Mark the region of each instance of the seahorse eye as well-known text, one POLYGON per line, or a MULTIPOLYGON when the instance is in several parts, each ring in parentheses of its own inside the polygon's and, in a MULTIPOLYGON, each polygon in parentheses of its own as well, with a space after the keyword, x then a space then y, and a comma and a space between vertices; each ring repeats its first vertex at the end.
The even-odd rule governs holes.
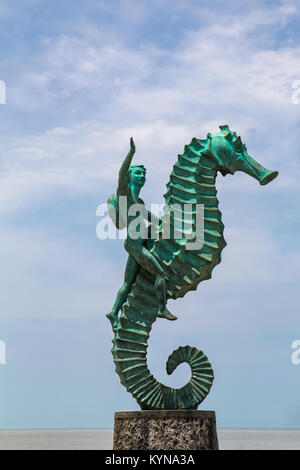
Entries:
POLYGON ((233 143, 233 147, 236 153, 242 153, 243 151, 243 145, 241 140, 239 136, 233 143))

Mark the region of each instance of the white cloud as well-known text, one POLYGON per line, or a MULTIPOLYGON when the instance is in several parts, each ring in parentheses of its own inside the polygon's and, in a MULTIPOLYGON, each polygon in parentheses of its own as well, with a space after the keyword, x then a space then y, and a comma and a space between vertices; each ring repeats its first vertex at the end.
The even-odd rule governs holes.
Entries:
MULTIPOLYGON (((15 104, 27 106, 32 96, 36 109, 42 110, 53 102, 62 113, 70 96, 79 103, 87 99, 98 100, 101 113, 92 108, 91 115, 59 127, 24 137, 5 139, 2 144, 7 156, 2 166, 0 203, 3 211, 10 211, 35 203, 56 188, 87 192, 99 186, 99 196, 105 198, 106 184, 114 185, 121 160, 127 151, 129 137, 134 136, 137 146, 136 161, 143 161, 155 176, 155 187, 160 188, 158 198, 163 194, 169 173, 178 153, 193 136, 202 137, 209 131, 217 131, 219 125, 227 123, 241 135, 253 157, 261 163, 274 169, 280 164, 283 172, 275 183, 277 191, 286 188, 297 190, 300 172, 299 160, 295 155, 298 148, 291 136, 296 129, 300 108, 292 104, 290 99, 292 78, 300 76, 299 46, 271 49, 268 39, 264 47, 256 42, 255 31, 260 26, 284 27, 295 12, 293 4, 274 8, 270 11, 256 7, 247 15, 224 13, 215 23, 214 16, 203 13, 207 24, 197 31, 188 31, 174 49, 167 51, 150 45, 126 46, 88 25, 81 36, 65 35, 44 40, 44 51, 35 56, 23 74, 15 100, 15 104), (249 141, 255 131, 262 135, 262 143, 249 141), (285 133, 290 126, 290 134, 285 133)), ((218 180, 218 185, 233 193, 259 191, 258 185, 237 177, 230 177, 230 185, 218 180)), ((253 274, 251 260, 254 266, 260 261, 253 256, 248 259, 248 277, 253 274)), ((255 242, 248 241, 248 249, 255 253, 255 242)), ((273 273, 262 270, 261 275, 264 279, 273 273)), ((241 255, 237 252, 231 252, 234 259, 241 255)))
MULTIPOLYGON (((2 268, 0 275, 2 303, 1 310, 1 322, 11 321, 16 318, 21 318, 28 315, 35 317, 41 317, 48 315, 59 317, 66 315, 82 315, 82 313, 102 315, 110 308, 117 290, 121 285, 126 259, 121 263, 106 257, 105 247, 100 242, 96 245, 97 249, 93 251, 88 244, 70 232, 66 238, 61 239, 53 233, 49 234, 45 228, 39 227, 34 228, 12 227, 1 225, 0 259, 2 268), (110 282, 113 277, 116 283, 110 282)), ((113 241, 115 248, 118 241, 113 241)))
MULTIPOLYGON (((84 92, 102 102, 108 114, 107 120, 97 123, 97 117, 92 114, 86 122, 53 129, 26 137, 11 139, 6 146, 5 151, 8 157, 4 162, 2 177, 2 208, 8 210, 26 204, 26 200, 32 201, 39 192, 47 192, 49 187, 62 186, 85 191, 99 180, 114 181, 124 151, 131 134, 136 138, 139 148, 139 153, 136 158, 142 158, 147 166, 155 168, 162 165, 165 170, 169 168, 184 145, 193 136, 202 137, 209 131, 217 130, 219 124, 227 123, 246 140, 250 130, 259 129, 269 143, 270 163, 273 167, 281 154, 274 155, 273 144, 274 109, 281 115, 276 117, 294 126, 299 110, 290 100, 292 78, 300 74, 299 47, 274 50, 257 50, 252 42, 246 51, 243 41, 232 41, 219 25, 188 34, 173 52, 160 51, 153 47, 144 47, 134 50, 112 43, 101 43, 102 39, 92 34, 80 39, 67 36, 45 40, 44 54, 35 58, 25 78, 25 87, 31 85, 29 93, 20 90, 15 96, 28 103, 35 92, 35 105, 47 106, 48 100, 56 102, 58 107, 63 107, 64 98, 75 95, 80 102, 80 94, 84 92), (165 162, 152 157, 153 153, 161 157, 166 155, 165 162), (149 77, 157 77, 153 84, 149 77)), ((288 150, 285 162, 287 170, 280 180, 281 187, 298 187, 299 164, 288 150)), ((243 34, 261 23, 255 16, 256 20, 250 18, 248 25, 237 34, 243 34)), ((280 20, 280 9, 268 19, 272 23, 280 20)), ((236 179, 230 187, 237 191, 241 183, 236 179)), ((282 147, 291 145, 287 137, 282 147)), ((166 178, 160 182, 163 187, 166 182, 166 178)), ((257 157, 261 164, 268 165, 257 157)), ((264 17, 259 13, 258 18, 264 17)))
MULTIPOLYGON (((289 249, 274 239, 267 226, 250 227, 255 223, 249 221, 249 227, 229 228, 226 229, 226 238, 228 245, 224 250, 222 266, 222 270, 219 270, 217 275, 219 283, 236 282, 247 285, 248 282, 277 283, 282 285, 289 282, 291 278, 296 278, 300 261, 300 252, 293 249, 289 249)), ((240 226, 237 219, 237 227, 240 226)))
MULTIPOLYGON (((182 148, 186 139, 190 140, 188 127, 183 125, 170 124, 162 119, 149 124, 143 123, 114 129, 109 125, 97 125, 93 123, 80 124, 70 128, 58 128, 36 135, 32 135, 4 142, 9 159, 3 160, 0 176, 0 182, 2 189, 0 197, 1 212, 11 211, 39 201, 40 197, 47 197, 52 190, 64 188, 76 192, 88 192, 92 188, 99 187, 99 197, 107 197, 100 185, 104 182, 116 184, 116 179, 121 162, 129 149, 129 136, 134 136, 137 148, 135 160, 141 160, 152 170, 157 171, 163 168, 168 172, 172 166, 163 153, 167 150, 175 157, 177 148, 182 148), (153 153, 159 151, 157 158, 153 158, 153 153)), ((162 192, 167 181, 167 174, 166 180, 162 182, 162 192)))

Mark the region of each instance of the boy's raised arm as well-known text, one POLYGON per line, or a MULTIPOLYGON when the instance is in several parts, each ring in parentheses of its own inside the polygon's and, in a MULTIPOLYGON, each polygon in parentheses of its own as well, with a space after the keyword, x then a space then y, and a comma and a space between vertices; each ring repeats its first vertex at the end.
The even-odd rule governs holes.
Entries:
POLYGON ((123 162, 121 167, 119 171, 119 175, 118 188, 117 193, 120 194, 126 194, 128 182, 127 181, 127 175, 133 156, 135 152, 135 146, 132 136, 130 139, 130 149, 123 162))

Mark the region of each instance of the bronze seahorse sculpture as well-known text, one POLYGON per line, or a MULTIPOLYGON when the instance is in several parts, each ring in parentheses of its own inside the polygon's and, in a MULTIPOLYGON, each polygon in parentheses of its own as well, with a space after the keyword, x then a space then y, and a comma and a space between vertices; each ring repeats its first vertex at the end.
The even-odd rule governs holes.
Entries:
MULTIPOLYGON (((277 176, 279 172, 267 170, 248 155, 246 147, 236 133, 230 130, 227 125, 223 125, 220 132, 215 134, 209 133, 204 140, 193 138, 191 142, 178 157, 167 185, 164 214, 158 224, 158 233, 156 239, 146 239, 138 246, 126 239, 125 246, 130 256, 127 264, 128 278, 119 292, 113 311, 107 315, 113 325, 114 335, 112 352, 117 372, 122 383, 137 401, 142 409, 195 409, 208 394, 214 378, 210 363, 202 351, 190 346, 180 347, 169 356, 167 363, 167 373, 171 374, 180 363, 187 362, 191 368, 191 377, 188 383, 180 389, 173 389, 158 382, 149 371, 146 358, 148 339, 152 324, 158 316, 172 320, 176 319, 166 308, 167 299, 176 299, 197 288, 200 282, 211 278, 212 270, 221 260, 221 253, 226 244, 223 234, 224 227, 219 210, 215 184, 218 170, 224 175, 240 170, 257 179, 261 185, 267 184, 277 176), (197 214, 195 208, 197 204, 204 208, 203 229, 203 238, 199 248, 188 249, 191 233, 196 234, 197 214), (184 222, 185 229, 180 238, 165 238, 164 233, 167 226, 175 229, 184 222), (190 211, 181 210, 188 207, 190 211), (120 307, 122 312, 118 318, 120 307)), ((108 200, 111 215, 116 210, 118 222, 114 221, 119 229, 124 226, 118 205, 117 196, 129 194, 130 204, 144 202, 138 197, 145 178, 145 168, 141 165, 131 165, 131 160, 136 149, 131 138, 131 149, 124 162, 119 177, 119 185, 117 195, 112 195, 108 200), (124 188, 124 172, 127 172, 128 189, 124 188)))

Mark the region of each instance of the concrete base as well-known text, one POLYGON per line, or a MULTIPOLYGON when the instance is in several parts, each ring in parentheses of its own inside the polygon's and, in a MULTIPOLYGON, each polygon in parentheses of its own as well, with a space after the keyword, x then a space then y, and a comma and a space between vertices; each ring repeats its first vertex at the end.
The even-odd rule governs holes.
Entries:
POLYGON ((119 412, 115 412, 114 437, 113 450, 218 450, 218 440, 217 436, 215 411, 177 410, 141 410, 143 411, 119 412))

